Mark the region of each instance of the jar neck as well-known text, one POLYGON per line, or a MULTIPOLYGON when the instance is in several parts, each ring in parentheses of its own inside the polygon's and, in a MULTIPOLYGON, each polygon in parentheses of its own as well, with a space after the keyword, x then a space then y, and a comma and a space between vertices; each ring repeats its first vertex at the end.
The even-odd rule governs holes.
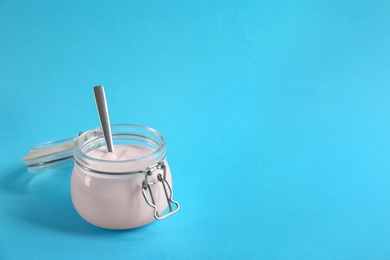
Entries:
POLYGON ((114 175, 120 175, 140 173, 145 171, 149 166, 154 165, 165 160, 166 156, 166 150, 165 139, 160 133, 153 129, 137 125, 123 124, 121 125, 111 125, 114 146, 124 145, 125 146, 137 146, 145 148, 149 152, 138 155, 136 155, 130 159, 122 160, 111 160, 101 159, 90 156, 91 152, 97 149, 103 149, 106 144, 101 128, 95 128, 84 133, 79 137, 74 149, 74 158, 76 165, 86 170, 94 173, 114 175))

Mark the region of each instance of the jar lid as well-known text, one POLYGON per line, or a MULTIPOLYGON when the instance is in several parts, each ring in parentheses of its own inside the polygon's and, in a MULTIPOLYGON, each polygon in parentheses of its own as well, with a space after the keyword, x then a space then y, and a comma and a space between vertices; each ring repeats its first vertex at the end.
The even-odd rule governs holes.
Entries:
POLYGON ((77 142, 78 136, 74 136, 67 139, 51 142, 47 142, 30 148, 30 152, 26 156, 21 159, 27 166, 28 172, 33 173, 39 173, 45 171, 51 170, 70 165, 72 165, 73 161, 73 149, 77 142))

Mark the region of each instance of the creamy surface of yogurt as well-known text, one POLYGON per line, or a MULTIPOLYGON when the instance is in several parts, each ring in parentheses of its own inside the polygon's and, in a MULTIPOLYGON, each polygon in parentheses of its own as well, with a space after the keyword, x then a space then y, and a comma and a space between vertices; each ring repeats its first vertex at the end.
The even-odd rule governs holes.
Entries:
POLYGON ((94 158, 102 160, 109 160, 122 161, 135 159, 139 158, 144 157, 152 153, 154 151, 151 149, 143 146, 133 145, 115 145, 114 148, 114 153, 111 153, 107 151, 107 147, 104 146, 94 150, 88 152, 87 155, 94 158))

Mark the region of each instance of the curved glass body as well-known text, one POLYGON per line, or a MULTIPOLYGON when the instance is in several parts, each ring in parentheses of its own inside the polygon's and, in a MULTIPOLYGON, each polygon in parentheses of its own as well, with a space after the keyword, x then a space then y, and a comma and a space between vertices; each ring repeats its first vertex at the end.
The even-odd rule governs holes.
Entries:
POLYGON ((169 166, 166 161, 166 149, 164 137, 153 129, 136 125, 112 125, 112 132, 115 151, 132 153, 131 159, 114 159, 109 156, 102 158, 96 158, 96 153, 106 148, 104 137, 100 128, 90 130, 79 137, 74 148, 74 157, 75 165, 72 173, 71 184, 71 194, 73 203, 80 216, 93 225, 108 229, 128 229, 146 225, 154 220, 154 208, 148 205, 145 194, 150 194, 149 198, 158 209, 158 214, 162 214, 168 205, 166 193, 164 185, 150 185, 147 193, 142 193, 146 178, 146 183, 154 184, 158 182, 158 176, 164 174, 167 183, 172 187, 172 180, 169 166), (156 168, 147 174, 149 168, 163 162, 164 169, 156 168))

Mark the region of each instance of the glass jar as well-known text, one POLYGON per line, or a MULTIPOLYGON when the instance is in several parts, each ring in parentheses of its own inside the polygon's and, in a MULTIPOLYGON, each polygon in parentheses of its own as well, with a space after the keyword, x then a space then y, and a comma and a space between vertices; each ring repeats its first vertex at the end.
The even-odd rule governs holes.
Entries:
POLYGON ((45 144, 43 150, 36 151, 36 147, 31 153, 23 159, 32 173, 43 169, 47 170, 51 165, 58 164, 61 158, 69 160, 69 147, 72 143, 74 163, 71 180, 71 195, 73 204, 80 216, 93 225, 108 229, 129 229, 146 225, 155 219, 161 220, 177 212, 180 207, 178 203, 172 199, 173 193, 171 172, 166 159, 166 146, 164 137, 157 131, 147 127, 137 125, 124 124, 111 126, 114 148, 123 147, 122 151, 126 151, 133 149, 132 159, 123 160, 113 159, 108 156, 100 159, 90 154, 106 148, 105 140, 101 128, 92 129, 82 134, 77 138, 72 138, 65 142, 55 143, 55 147, 45 144), (57 151, 57 155, 53 157, 53 151, 57 151))

